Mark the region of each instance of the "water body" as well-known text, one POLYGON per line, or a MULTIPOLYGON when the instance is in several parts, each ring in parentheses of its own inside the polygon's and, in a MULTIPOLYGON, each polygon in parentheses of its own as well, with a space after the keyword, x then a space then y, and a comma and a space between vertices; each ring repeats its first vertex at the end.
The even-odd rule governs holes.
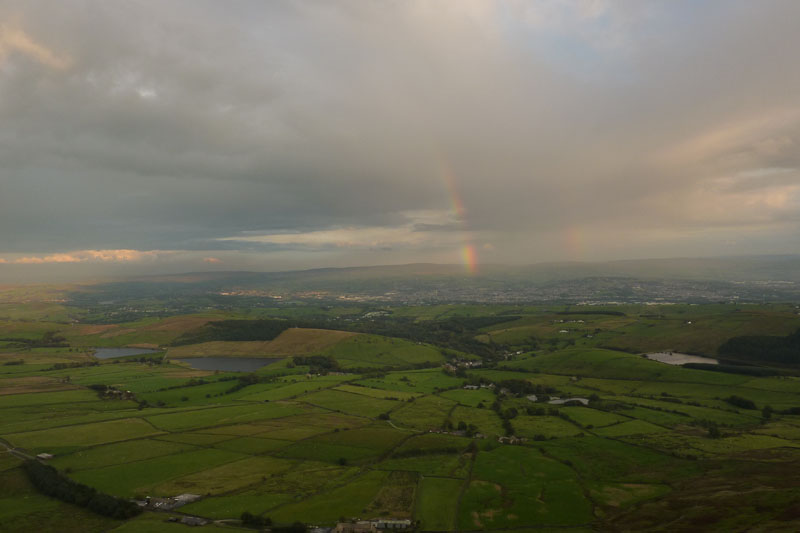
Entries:
POLYGON ((553 399, 548 402, 550 404, 557 405, 561 405, 565 404, 569 402, 579 402, 584 405, 589 405, 589 399, 585 398, 573 397, 575 398, 563 398, 565 399, 559 398, 553 399))
POLYGON ((149 354, 161 352, 159 350, 140 348, 95 348, 94 356, 99 359, 105 359, 149 354))
POLYGON ((279 360, 276 358, 256 358, 234 357, 205 357, 203 358, 187 358, 175 359, 175 361, 183 362, 189 364, 192 368, 200 370, 214 370, 236 372, 252 372, 279 360))
POLYGON ((683 365, 689 363, 720 364, 717 359, 674 352, 657 352, 645 354, 648 359, 672 365, 683 365))

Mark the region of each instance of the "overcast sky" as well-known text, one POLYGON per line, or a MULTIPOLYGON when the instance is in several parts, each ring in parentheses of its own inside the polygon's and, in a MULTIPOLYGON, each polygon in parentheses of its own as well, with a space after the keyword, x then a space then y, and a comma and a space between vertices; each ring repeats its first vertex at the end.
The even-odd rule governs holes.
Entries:
POLYGON ((0 280, 143 272, 250 269, 262 270, 418 262, 532 263, 545 261, 800 252, 800 2, 793 0, 735 1, 552 0, 536 1, 354 1, 0 0, 0 280))

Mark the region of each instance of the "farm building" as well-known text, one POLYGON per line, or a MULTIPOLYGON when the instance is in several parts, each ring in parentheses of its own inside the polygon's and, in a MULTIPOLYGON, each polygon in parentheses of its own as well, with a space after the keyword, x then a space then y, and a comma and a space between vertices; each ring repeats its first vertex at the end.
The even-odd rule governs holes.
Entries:
POLYGON ((391 530, 404 530, 410 528, 412 524, 410 520, 406 519, 402 520, 396 520, 382 519, 374 522, 373 524, 378 531, 391 530))
POLYGON ((335 533, 373 533, 375 530, 372 522, 368 521, 359 521, 354 523, 348 522, 339 522, 334 530, 335 533))
POLYGON ((347 522, 340 522, 333 531, 337 533, 374 533, 382 531, 402 531, 411 528, 412 524, 411 520, 405 519, 401 520, 385 519, 379 519, 368 521, 364 520, 353 523, 347 522))

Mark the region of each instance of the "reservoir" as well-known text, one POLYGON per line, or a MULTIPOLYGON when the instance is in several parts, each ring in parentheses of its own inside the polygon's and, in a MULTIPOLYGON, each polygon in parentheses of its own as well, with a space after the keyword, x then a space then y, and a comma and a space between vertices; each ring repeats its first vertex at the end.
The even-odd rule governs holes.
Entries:
POLYGON ((192 368, 200 370, 214 370, 234 372, 252 372, 279 360, 278 358, 256 358, 234 357, 202 357, 200 358, 185 358, 175 359, 175 361, 183 362, 189 364, 192 368))
POLYGON ((676 352, 657 352, 653 353, 645 354, 648 359, 672 365, 681 365, 689 363, 720 364, 717 359, 710 358, 699 356, 684 354, 676 352))
POLYGON ((563 405, 570 402, 578 402, 584 405, 584 406, 589 404, 589 399, 585 398, 580 398, 577 397, 573 398, 556 398, 552 399, 547 403, 555 405, 563 405))
POLYGON ((140 355, 144 355, 161 352, 159 350, 141 348, 95 348, 94 356, 99 359, 105 359, 140 355))

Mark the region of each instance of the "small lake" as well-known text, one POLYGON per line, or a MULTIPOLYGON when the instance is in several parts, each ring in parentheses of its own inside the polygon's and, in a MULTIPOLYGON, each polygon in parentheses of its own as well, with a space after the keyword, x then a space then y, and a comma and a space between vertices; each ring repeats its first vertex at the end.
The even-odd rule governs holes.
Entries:
POLYGON ((718 360, 711 358, 686 354, 675 352, 658 352, 645 354, 648 359, 672 365, 681 365, 689 363, 720 364, 718 360))
POLYGON ((578 402, 584 405, 589 405, 589 399, 585 398, 573 397, 575 398, 560 398, 552 399, 547 403, 555 405, 563 405, 569 402, 578 402))
POLYGON ((200 358, 185 358, 175 359, 173 360, 189 364, 192 368, 200 370, 214 370, 234 372, 253 372, 280 359, 274 358, 256 358, 234 357, 204 357, 200 358))
POLYGON ((148 349, 144 348, 95 348, 94 356, 99 359, 105 359, 149 354, 161 352, 161 350, 148 349))

